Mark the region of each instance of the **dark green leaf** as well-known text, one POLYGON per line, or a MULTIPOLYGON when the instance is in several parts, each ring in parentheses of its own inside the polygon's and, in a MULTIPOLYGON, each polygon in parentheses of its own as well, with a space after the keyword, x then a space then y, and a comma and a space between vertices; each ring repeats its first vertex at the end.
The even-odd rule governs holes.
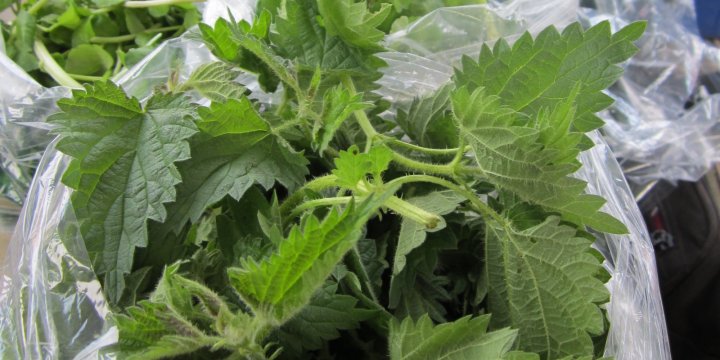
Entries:
POLYGON ((603 314, 597 305, 608 300, 608 292, 603 283, 594 277, 602 270, 600 262, 591 254, 591 241, 577 236, 575 229, 560 224, 559 217, 550 217, 543 223, 523 231, 515 230, 511 223, 501 224, 491 221, 487 223, 486 244, 489 308, 493 316, 493 327, 498 328, 510 326, 519 330, 518 345, 521 350, 540 353, 545 358, 552 359, 570 355, 592 355, 594 351, 591 335, 601 334, 604 330, 603 314))
POLYGON ((429 317, 423 316, 415 323, 410 317, 400 322, 396 320, 390 322, 390 360, 398 360, 442 359, 447 360, 474 360, 478 359, 497 360, 502 359, 512 347, 517 331, 509 329, 501 329, 487 333, 487 328, 490 321, 490 315, 484 315, 474 318, 467 316, 451 322, 434 326, 429 317))
POLYGON ((124 275, 131 271, 135 247, 146 247, 148 239, 146 225, 148 219, 164 221, 166 214, 163 204, 175 199, 175 185, 181 181, 174 163, 188 158, 191 154, 186 139, 197 131, 193 123, 194 107, 180 96, 154 95, 143 109, 136 99, 127 97, 123 91, 112 83, 101 83, 87 87, 85 91, 73 91, 73 99, 63 99, 58 102, 61 112, 50 117, 47 122, 55 125, 60 136, 57 149, 74 158, 64 176, 64 182, 75 190, 71 198, 72 206, 81 224, 81 230, 96 273, 104 276, 104 289, 111 301, 118 301, 124 289, 124 275))
POLYGON ((340 337, 339 330, 346 330, 358 328, 360 322, 371 318, 376 315, 377 311, 364 309, 356 307, 358 300, 351 296, 338 294, 336 292, 337 285, 329 285, 317 292, 304 309, 279 329, 275 335, 286 353, 299 354, 306 350, 319 350, 325 342, 340 337))

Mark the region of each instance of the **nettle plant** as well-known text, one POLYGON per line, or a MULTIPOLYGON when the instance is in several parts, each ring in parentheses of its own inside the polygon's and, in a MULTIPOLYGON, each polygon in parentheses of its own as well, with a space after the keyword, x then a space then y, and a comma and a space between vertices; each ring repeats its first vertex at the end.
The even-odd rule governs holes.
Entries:
POLYGON ((202 66, 185 82, 170 81, 143 105, 112 83, 98 83, 59 102, 60 112, 50 119, 60 137, 57 148, 72 158, 63 182, 73 189, 72 208, 95 269, 117 314, 113 318, 121 336, 115 350, 122 358, 150 359, 180 356, 235 359, 294 358, 485 359, 589 359, 602 354, 608 326, 602 306, 609 299, 601 255, 591 248, 591 231, 620 234, 628 231, 621 222, 600 210, 606 200, 585 193, 586 183, 572 176, 582 166, 577 155, 594 145, 586 134, 604 124, 595 114, 612 102, 602 91, 618 79, 623 70, 616 65, 632 56, 645 24, 636 22, 614 33, 606 21, 586 30, 576 23, 559 32, 551 26, 536 37, 524 34, 511 45, 501 39, 474 58, 465 57, 449 84, 408 104, 391 104, 372 93, 384 62, 375 55, 383 50, 381 26, 390 7, 346 0, 260 2, 261 15, 252 23, 220 20, 213 26, 201 25, 202 38, 221 61, 202 66), (253 93, 233 81, 241 71, 255 72, 265 93, 278 93, 276 104, 259 103, 253 93), (213 101, 207 108, 191 102, 201 96, 213 101))

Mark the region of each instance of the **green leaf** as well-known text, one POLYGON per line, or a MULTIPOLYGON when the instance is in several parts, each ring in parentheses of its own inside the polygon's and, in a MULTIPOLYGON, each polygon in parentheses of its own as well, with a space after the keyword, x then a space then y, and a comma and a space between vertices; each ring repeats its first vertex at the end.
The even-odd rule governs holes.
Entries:
POLYGON ((168 307, 162 304, 142 300, 137 307, 131 307, 127 309, 128 315, 113 315, 113 321, 118 328, 120 334, 118 347, 121 359, 161 359, 193 352, 203 347, 214 345, 204 337, 201 331, 181 316, 172 312, 168 307))
POLYGON ((7 45, 8 55, 21 67, 28 72, 38 69, 38 62, 33 50, 33 46, 36 36, 36 17, 30 14, 25 10, 21 10, 17 15, 13 23, 13 27, 14 37, 12 42, 7 45))
POLYGON ((380 179, 381 174, 387 169, 392 159, 392 152, 385 147, 379 146, 373 148, 367 153, 361 153, 356 145, 354 145, 346 151, 340 151, 338 158, 335 159, 335 168, 332 172, 337 178, 338 186, 350 189, 355 189, 360 181, 365 180, 366 174, 372 174, 376 179, 380 179))
POLYGON ((91 38, 95 36, 95 32, 94 32, 91 19, 85 19, 81 25, 76 28, 72 35, 72 46, 76 47, 80 45, 89 43, 91 38))
MULTIPOLYGON (((422 245, 426 240, 427 229, 425 225, 403 217, 393 264, 393 275, 399 274, 404 268, 407 262, 406 257, 412 250, 422 245)), ((432 213, 440 215, 445 215, 455 210, 464 199, 448 189, 447 191, 433 192, 423 196, 405 199, 410 203, 432 213)), ((445 228, 444 220, 433 230, 438 231, 445 228)))
POLYGON ((154 50, 156 48, 149 46, 144 46, 140 47, 134 48, 128 50, 127 55, 126 53, 123 63, 126 67, 131 67, 138 63, 154 50))
POLYGON ((177 165, 184 182, 177 187, 178 201, 168 205, 168 217, 166 223, 165 233, 172 231, 179 232, 188 220, 196 222, 207 207, 229 195, 238 201, 252 185, 258 184, 269 191, 277 182, 289 189, 293 189, 301 185, 305 180, 307 160, 301 154, 294 151, 281 139, 272 134, 269 124, 259 115, 248 98, 242 97, 238 99, 231 99, 224 103, 214 103, 208 108, 199 108, 200 120, 197 125, 201 131, 190 140, 192 158, 177 165))
POLYGON ((510 223, 500 224, 494 221, 487 221, 486 242, 489 310, 493 315, 493 328, 509 326, 518 329, 518 345, 521 350, 540 353, 544 358, 552 359, 570 355, 590 355, 594 353, 591 335, 601 334, 604 330, 604 319, 598 304, 608 300, 608 292, 602 282, 594 277, 602 270, 600 262, 591 253, 591 241, 576 235, 576 229, 560 224, 560 218, 550 217, 542 223, 525 230, 516 230, 510 223))
POLYGON ((68 2, 68 5, 61 15, 60 14, 52 26, 48 27, 50 31, 54 30, 60 27, 64 27, 71 30, 75 29, 81 25, 82 21, 75 6, 73 2, 68 2))
POLYGON ((180 264, 175 264, 165 269, 158 287, 151 295, 149 300, 141 301, 137 306, 129 307, 126 314, 113 315, 112 319, 119 331, 119 342, 114 348, 119 351, 119 357, 123 359, 164 359, 192 353, 203 348, 219 349, 224 348, 254 358, 265 358, 265 351, 253 336, 262 330, 262 325, 243 312, 232 313, 225 301, 207 287, 177 274, 180 264))
POLYGON ((158 6, 153 6, 148 8, 148 12, 151 16, 156 18, 160 18, 167 15, 170 9, 170 5, 162 5, 158 6))
MULTIPOLYGON (((486 179, 501 189, 510 191, 526 201, 543 206, 550 211, 561 213, 563 218, 579 225, 587 225, 597 230, 614 233, 627 233, 627 229, 621 222, 609 215, 599 211, 605 200, 599 196, 584 194, 586 183, 571 176, 579 168, 579 163, 576 159, 581 149, 574 145, 579 142, 579 137, 568 133, 568 138, 578 140, 565 143, 551 144, 532 120, 521 113, 501 104, 502 100, 496 96, 490 95, 481 87, 470 94, 466 88, 460 88, 452 94, 453 112, 461 133, 467 143, 472 146, 477 165, 486 179)), ((566 110, 574 99, 570 98, 563 104, 562 102, 549 114, 574 113, 566 110)), ((563 117, 549 116, 552 120, 564 121, 563 117)), ((551 122, 548 126, 562 126, 551 122)))
POLYGON ((212 51, 221 59, 235 64, 248 71, 258 74, 258 79, 263 89, 269 92, 274 92, 281 81, 293 88, 297 91, 297 81, 292 68, 288 67, 285 59, 278 56, 274 48, 269 46, 266 39, 269 29, 269 16, 268 12, 263 12, 255 21, 252 26, 243 21, 236 23, 220 19, 216 22, 214 28, 204 24, 199 24, 205 42, 212 51))
POLYGON ((235 68, 222 62, 212 62, 199 66, 191 75, 188 80, 179 87, 177 91, 195 90, 204 97, 209 99, 214 102, 224 103, 230 99, 240 99, 246 90, 244 87, 235 81, 241 72, 235 68))
POLYGON ((136 34, 143 33, 146 29, 146 27, 141 19, 141 15, 141 10, 129 9, 125 8, 124 11, 125 25, 130 34, 136 34))
POLYGON ((85 91, 73 91, 73 98, 57 101, 61 112, 49 117, 48 122, 57 126, 56 133, 61 136, 56 149, 74 158, 62 181, 75 190, 71 197, 71 202, 96 273, 104 276, 104 289, 110 301, 117 302, 124 289, 124 274, 131 272, 135 247, 145 247, 148 241, 146 225, 148 219, 164 221, 166 214, 163 204, 175 199, 175 185, 181 181, 174 163, 189 158, 190 152, 186 140, 197 131, 193 123, 194 107, 181 96, 154 95, 143 109, 136 99, 127 97, 121 89, 112 83, 99 83, 93 86, 87 86, 85 91))
POLYGON ((305 351, 320 350, 325 342, 341 337, 338 330, 348 330, 358 328, 360 323, 375 316, 377 311, 364 309, 356 307, 358 300, 351 296, 336 293, 337 285, 329 285, 318 291, 313 297, 308 305, 294 317, 275 332, 279 344, 284 348, 284 352, 298 355, 305 351))
POLYGON ((313 294, 319 289, 338 263, 342 260, 346 252, 352 248, 361 236, 364 225, 392 192, 388 191, 381 196, 375 195, 356 205, 352 203, 342 212, 333 208, 322 222, 312 215, 304 218, 301 227, 293 227, 287 239, 280 244, 278 250, 268 258, 259 263, 246 258, 241 267, 228 269, 231 283, 255 314, 277 325, 281 325, 298 313, 310 300, 313 294))
POLYGON ((359 48, 375 49, 381 47, 377 44, 384 38, 385 33, 377 29, 384 21, 391 11, 391 6, 387 4, 382 4, 379 10, 373 13, 368 10, 366 1, 355 2, 354 0, 317 0, 319 12, 323 19, 323 23, 328 32, 332 35, 337 35, 345 42, 353 45, 359 48))
POLYGON ((453 122, 452 115, 450 109, 450 96, 453 86, 447 84, 429 96, 414 99, 408 111, 398 110, 397 123, 409 137, 416 141, 419 145, 434 148, 451 148, 457 146, 458 133, 457 128, 453 122))
POLYGON ((517 334, 517 330, 503 329, 487 332, 487 328, 490 321, 490 315, 484 315, 474 318, 467 316, 451 322, 434 326, 429 317, 423 316, 416 323, 409 317, 400 322, 394 319, 390 324, 390 360, 434 359, 457 360, 473 360, 477 359, 490 360, 500 360, 510 350, 517 334))
POLYGON ((322 70, 325 77, 336 78, 348 74, 356 77, 355 86, 361 89, 368 88, 369 84, 364 85, 356 79, 360 77, 365 77, 370 81, 379 78, 381 74, 375 71, 386 64, 377 57, 372 56, 375 50, 359 49, 343 41, 340 37, 331 35, 318 21, 319 14, 318 3, 314 0, 298 0, 285 3, 285 11, 280 13, 276 20, 276 33, 271 33, 271 41, 278 46, 281 55, 298 63, 299 68, 314 71, 318 68, 322 70))
POLYGON ((488 96, 499 96, 502 105, 534 117, 543 109, 554 108, 558 102, 568 98, 579 83, 580 91, 577 97, 575 128, 584 132, 600 127, 604 123, 594 114, 610 106, 612 100, 602 92, 616 81, 622 74, 622 69, 616 65, 626 60, 636 53, 637 48, 631 43, 642 36, 646 23, 636 22, 611 35, 610 23, 605 20, 584 32, 579 23, 569 25, 561 34, 552 26, 541 32, 534 41, 528 32, 518 39, 511 48, 503 39, 497 42, 493 50, 484 45, 477 63, 466 56, 462 61, 462 70, 456 73, 456 82, 459 86, 468 85, 471 91, 477 88, 485 88, 488 96))
POLYGON ((363 95, 360 93, 353 95, 348 90, 341 86, 338 86, 326 92, 323 101, 323 109, 321 117, 321 123, 316 125, 313 130, 314 136, 314 146, 320 154, 325 151, 334 137, 336 132, 344 121, 352 115, 356 111, 363 110, 373 105, 363 101, 363 95))
POLYGON ((444 322, 447 311, 444 304, 453 299, 446 287, 450 286, 449 279, 445 276, 437 273, 439 255, 442 250, 448 250, 457 248, 457 240, 447 228, 436 232, 428 233, 422 245, 405 255, 407 265, 397 274, 392 275, 390 283, 388 307, 394 310, 394 315, 399 318, 409 317, 417 319, 426 314, 435 321, 444 322))
POLYGON ((113 67, 114 61, 113 57, 99 45, 82 44, 71 49, 68 53, 65 65, 65 69, 68 73, 81 75, 100 76, 113 67))
POLYGON ((203 23, 199 25, 201 31, 203 35, 204 40, 216 56, 223 60, 230 62, 235 62, 240 54, 240 46, 237 42, 233 40, 231 24, 223 19, 220 19, 215 23, 214 27, 212 27, 203 23))

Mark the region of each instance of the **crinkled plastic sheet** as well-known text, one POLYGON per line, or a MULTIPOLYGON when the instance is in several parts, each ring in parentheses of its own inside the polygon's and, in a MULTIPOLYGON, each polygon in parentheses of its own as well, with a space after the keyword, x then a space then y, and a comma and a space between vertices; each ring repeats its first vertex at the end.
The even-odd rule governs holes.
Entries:
MULTIPOLYGON (((58 222, 68 208, 69 190, 59 182, 69 159, 57 152, 51 144, 45 154, 35 177, 10 248, 4 277, 0 282, 0 327, 2 335, 0 358, 32 358, 90 359, 112 357, 98 350, 117 341, 117 330, 106 321, 109 310, 96 278, 92 272, 84 244, 78 235, 71 244, 59 241, 59 232, 75 231, 75 224, 58 222)), ((606 256, 605 266, 613 276, 608 285, 612 296, 607 308, 611 323, 605 354, 621 359, 670 359, 652 248, 641 217, 618 165, 608 147, 596 133, 592 135, 598 146, 582 154, 583 170, 577 175, 589 181, 589 191, 606 197, 609 201, 604 210, 627 223, 631 233, 625 236, 607 235, 599 236, 596 246, 606 256)), ((547 24, 566 25, 575 18, 568 8, 574 9, 574 0, 553 0, 539 4, 534 0, 515 0, 508 2, 454 9, 440 9, 421 19, 404 33, 388 36, 388 46, 406 51, 380 54, 388 63, 378 93, 401 106, 407 106, 413 97, 431 92, 451 79, 452 65, 461 54, 477 54, 480 43, 504 36, 512 38, 526 29, 537 32, 547 24), (451 31, 456 37, 444 47, 436 41, 425 42, 425 36, 451 31)), ((195 67, 213 58, 208 50, 193 35, 166 42, 120 79, 119 83, 134 96, 145 99, 156 85, 163 84, 173 71, 185 79, 195 67)), ((241 79, 252 86, 251 76, 241 79)), ((259 101, 273 101, 270 97, 259 101)))
POLYGON ((615 100, 615 105, 601 116, 609 123, 603 130, 606 139, 621 162, 627 178, 638 185, 659 180, 677 180, 696 181, 705 174, 712 164, 720 160, 720 127, 717 122, 720 117, 720 94, 708 95, 702 90, 701 78, 720 72, 720 50, 700 37, 695 20, 694 4, 692 0, 596 0, 597 9, 585 9, 580 16, 592 24, 609 18, 616 27, 635 20, 648 20, 646 35, 638 42, 641 51, 629 61, 622 79, 608 92, 615 100))
POLYGON ((54 111, 56 99, 66 91, 62 89, 44 89, 3 53, 0 53, 0 72, 3 82, 0 88, 0 167, 10 179, 12 187, 4 191, 3 195, 20 204, 25 197, 35 169, 42 153, 50 141, 45 130, 32 128, 24 125, 32 125, 39 118, 43 118, 42 112, 49 111, 54 111))

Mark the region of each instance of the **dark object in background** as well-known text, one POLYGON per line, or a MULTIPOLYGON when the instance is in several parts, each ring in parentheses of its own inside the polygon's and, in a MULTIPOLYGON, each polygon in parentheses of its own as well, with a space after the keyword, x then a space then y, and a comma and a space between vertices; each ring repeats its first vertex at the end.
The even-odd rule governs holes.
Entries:
POLYGON ((716 167, 697 183, 681 182, 669 193, 660 186, 639 202, 654 243, 660 284, 668 329, 672 357, 676 360, 693 360, 720 359, 720 343, 716 337, 720 334, 720 167, 716 167))
POLYGON ((705 38, 720 38, 720 1, 716 0, 695 0, 695 6, 697 22, 701 35, 705 38))

